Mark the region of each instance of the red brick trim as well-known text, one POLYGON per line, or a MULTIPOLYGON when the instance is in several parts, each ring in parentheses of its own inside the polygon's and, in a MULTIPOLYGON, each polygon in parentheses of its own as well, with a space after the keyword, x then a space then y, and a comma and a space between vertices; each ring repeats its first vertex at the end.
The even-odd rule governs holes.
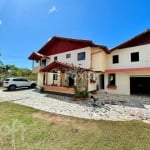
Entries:
POLYGON ((122 72, 127 72, 140 71, 150 71, 150 67, 146 67, 144 68, 128 68, 114 69, 106 69, 105 72, 108 73, 122 72))

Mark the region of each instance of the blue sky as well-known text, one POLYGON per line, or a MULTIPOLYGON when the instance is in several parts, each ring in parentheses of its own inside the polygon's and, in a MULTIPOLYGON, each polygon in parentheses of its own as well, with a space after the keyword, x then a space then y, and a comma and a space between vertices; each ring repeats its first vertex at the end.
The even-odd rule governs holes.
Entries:
POLYGON ((123 42, 144 31, 150 27, 150 0, 0 0, 0 54, 1 52, 0 60, 2 60, 4 64, 16 65, 18 67, 31 68, 32 62, 26 58, 34 51, 38 51, 47 41, 47 40, 53 36, 59 36, 91 40, 97 44, 106 45, 109 49, 123 42))

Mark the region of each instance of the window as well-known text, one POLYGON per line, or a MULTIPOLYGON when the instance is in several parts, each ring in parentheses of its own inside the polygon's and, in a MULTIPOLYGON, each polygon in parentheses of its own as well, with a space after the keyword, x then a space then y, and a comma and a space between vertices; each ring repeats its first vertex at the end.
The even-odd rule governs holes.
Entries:
POLYGON ((55 56, 54 59, 54 61, 57 60, 57 56, 55 56))
POLYGON ((94 76, 93 73, 90 73, 90 80, 94 80, 94 76))
POLYGON ((71 54, 69 53, 70 54, 66 54, 66 58, 71 58, 71 54))
POLYGON ((131 53, 131 62, 134 62, 139 61, 139 52, 135 52, 131 53))
POLYGON ((41 63, 41 66, 46 66, 46 59, 43 59, 41 63))
POLYGON ((114 55, 112 61, 113 64, 119 63, 119 56, 118 55, 114 55))
POLYGON ((25 79, 22 78, 21 81, 26 81, 27 82, 29 80, 25 79))
POLYGON ((109 74, 108 77, 108 85, 111 86, 115 86, 116 85, 115 81, 116 83, 116 79, 115 74, 109 74))
POLYGON ((86 55, 85 52, 81 52, 77 54, 77 60, 85 60, 86 55))
POLYGON ((21 79, 19 78, 15 78, 17 79, 13 79, 13 81, 21 81, 21 79))

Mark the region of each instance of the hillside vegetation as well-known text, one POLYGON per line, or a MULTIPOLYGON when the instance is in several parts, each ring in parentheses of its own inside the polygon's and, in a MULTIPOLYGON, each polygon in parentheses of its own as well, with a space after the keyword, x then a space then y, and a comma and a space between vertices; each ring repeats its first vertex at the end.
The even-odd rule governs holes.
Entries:
POLYGON ((10 77, 24 77, 30 80, 37 80, 37 76, 35 73, 31 73, 33 72, 29 69, 27 68, 19 68, 14 65, 7 65, 3 66, 0 66, 0 85, 2 85, 2 82, 5 78, 10 77))

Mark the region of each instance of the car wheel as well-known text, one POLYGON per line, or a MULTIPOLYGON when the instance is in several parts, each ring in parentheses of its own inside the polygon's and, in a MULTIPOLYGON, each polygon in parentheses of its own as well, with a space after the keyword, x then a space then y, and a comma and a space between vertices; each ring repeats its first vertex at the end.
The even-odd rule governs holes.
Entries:
POLYGON ((36 86, 36 84, 31 84, 31 88, 35 88, 36 86))
POLYGON ((9 88, 10 91, 12 91, 16 89, 16 86, 14 85, 10 85, 9 88))

